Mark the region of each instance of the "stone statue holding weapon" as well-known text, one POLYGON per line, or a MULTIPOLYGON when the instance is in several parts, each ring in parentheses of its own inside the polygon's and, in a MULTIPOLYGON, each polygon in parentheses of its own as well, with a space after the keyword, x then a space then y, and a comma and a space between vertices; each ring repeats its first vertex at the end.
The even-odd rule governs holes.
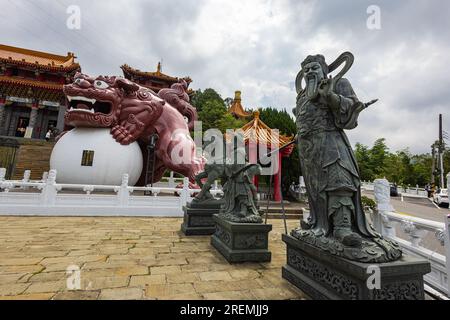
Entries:
POLYGON ((393 261, 401 257, 401 250, 395 242, 383 238, 369 225, 361 204, 361 191, 358 165, 344 130, 355 129, 360 112, 378 100, 373 100, 368 103, 363 103, 359 101, 349 81, 343 77, 353 64, 354 58, 350 52, 344 52, 333 64, 327 65, 323 55, 308 56, 301 64, 302 68, 297 77, 296 82, 298 96, 294 114, 296 118, 300 164, 309 198, 310 210, 310 219, 308 223, 303 223, 301 229, 292 230, 292 236, 334 254, 353 260, 365 262, 382 262, 393 261), (327 75, 337 69, 342 63, 346 64, 334 78, 327 75), (303 79, 306 84, 305 88, 301 87, 303 79))
MULTIPOLYGON (((261 223, 262 219, 257 208, 257 204, 256 187, 254 186, 252 181, 254 176, 260 174, 261 170, 259 164, 233 163, 225 166, 224 172, 227 178, 225 183, 223 186, 224 196, 223 198, 225 202, 221 208, 220 217, 228 221, 246 223, 261 223)), ((243 155, 243 159, 245 159, 245 147, 239 147, 234 150, 235 155, 239 154, 243 155)))

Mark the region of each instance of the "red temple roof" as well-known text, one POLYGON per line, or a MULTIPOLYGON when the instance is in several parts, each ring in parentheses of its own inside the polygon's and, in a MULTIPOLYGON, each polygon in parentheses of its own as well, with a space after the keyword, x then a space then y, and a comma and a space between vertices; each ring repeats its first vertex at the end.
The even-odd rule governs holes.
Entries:
POLYGON ((0 96, 8 96, 26 98, 32 98, 38 100, 53 101, 60 102, 64 99, 63 89, 63 85, 69 81, 76 72, 81 70, 80 65, 75 60, 75 55, 69 52, 66 56, 59 55, 27 49, 0 44, 0 96))
POLYGON ((144 78, 155 79, 163 80, 168 81, 174 83, 178 82, 181 79, 185 80, 188 84, 192 82, 192 81, 193 80, 188 77, 180 78, 170 76, 165 74, 161 72, 161 65, 162 64, 158 63, 157 70, 154 72, 145 72, 138 69, 135 69, 126 64, 122 65, 121 68, 124 72, 124 76, 127 78, 132 75, 144 78))
POLYGON ((66 71, 64 72, 80 69, 80 65, 75 62, 75 55, 70 52, 65 56, 32 50, 16 47, 0 44, 0 62, 5 63, 9 63, 21 66, 41 69, 53 71, 66 71))

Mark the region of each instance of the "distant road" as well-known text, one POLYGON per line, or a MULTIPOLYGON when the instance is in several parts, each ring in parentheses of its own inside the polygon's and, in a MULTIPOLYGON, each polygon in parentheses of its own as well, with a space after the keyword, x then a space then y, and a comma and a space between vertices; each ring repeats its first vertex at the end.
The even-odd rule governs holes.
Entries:
MULTIPOLYGON (((404 201, 402 202, 400 197, 391 197, 391 203, 397 213, 403 214, 439 222, 444 222, 446 214, 450 214, 450 210, 447 208, 439 208, 433 203, 428 199, 422 198, 404 197, 404 201)), ((365 195, 373 199, 373 192, 369 191, 363 191, 363 195, 365 195)))

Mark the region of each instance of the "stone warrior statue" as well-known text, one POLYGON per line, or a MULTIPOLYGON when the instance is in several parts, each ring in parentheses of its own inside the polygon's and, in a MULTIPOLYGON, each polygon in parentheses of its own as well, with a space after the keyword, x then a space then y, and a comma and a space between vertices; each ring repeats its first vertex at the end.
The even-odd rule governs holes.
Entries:
POLYGON ((342 77, 350 68, 354 59, 352 53, 346 52, 330 65, 326 64, 324 56, 320 55, 308 56, 301 64, 302 68, 297 77, 296 84, 298 96, 294 111, 298 133, 298 141, 301 170, 304 177, 310 205, 310 218, 308 223, 302 223, 302 229, 292 230, 292 236, 339 256, 363 262, 384 262, 396 260, 401 257, 401 251, 396 243, 382 238, 367 221, 361 202, 360 180, 357 163, 344 129, 352 129, 356 127, 359 113, 371 104, 377 102, 374 100, 365 104, 359 101, 349 81, 342 77), (344 62, 344 68, 333 78, 327 75, 339 67, 344 62), (306 87, 302 88, 302 79, 305 79, 306 87))
MULTIPOLYGON (((256 187, 252 184, 253 177, 261 172, 261 167, 257 164, 251 164, 245 163, 241 164, 237 163, 227 164, 225 167, 224 173, 227 178, 225 183, 223 186, 224 196, 223 198, 225 202, 221 208, 220 215, 223 219, 234 222, 247 223, 261 223, 262 219, 258 211, 257 206, 256 187)), ((235 154, 241 153, 245 157, 245 147, 235 148, 235 154)))

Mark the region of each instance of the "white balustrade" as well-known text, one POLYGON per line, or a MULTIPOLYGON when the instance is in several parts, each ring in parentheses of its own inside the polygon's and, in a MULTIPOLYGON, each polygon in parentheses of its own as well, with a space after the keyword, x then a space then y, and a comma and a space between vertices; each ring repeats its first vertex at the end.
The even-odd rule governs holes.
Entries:
POLYGON ((374 215, 374 224, 378 232, 385 237, 393 240, 399 243, 404 253, 428 260, 431 264, 431 272, 424 277, 425 283, 432 288, 445 295, 450 297, 450 282, 449 278, 450 272, 450 236, 449 231, 450 215, 446 216, 445 222, 438 222, 431 220, 405 215, 394 212, 390 202, 390 195, 389 184, 386 179, 377 179, 374 183, 374 189, 375 199, 377 203, 377 210, 374 215), (431 233, 437 241, 439 245, 444 246, 445 256, 429 249, 424 246, 423 239, 431 233), (397 226, 406 235, 407 239, 398 236, 396 230, 397 226))
MULTIPOLYGON (((413 197, 424 198, 428 198, 428 192, 423 188, 419 188, 417 185, 414 189, 409 187, 405 188, 401 186, 398 186, 397 189, 398 193, 402 196, 413 197)), ((375 180, 374 182, 369 182, 363 181, 362 180, 361 185, 362 190, 370 191, 374 191, 375 184, 375 180)))
MULTIPOLYGON (((169 187, 138 187, 128 186, 128 174, 123 174, 121 186, 99 185, 61 184, 56 182, 57 170, 50 170, 45 179, 38 181, 6 180, 0 179, 0 210, 0 215, 54 215, 61 216, 65 215, 98 216, 108 216, 112 215, 123 216, 183 216, 183 208, 199 190, 189 188, 189 178, 183 178, 183 188, 169 187), (153 196, 147 196, 143 194, 134 195, 135 192, 150 192, 153 196), (24 192, 25 187, 31 189, 24 192)), ((214 196, 222 194, 222 190, 210 190, 214 196)), ((0 168, 0 177, 3 172, 0 168)))

